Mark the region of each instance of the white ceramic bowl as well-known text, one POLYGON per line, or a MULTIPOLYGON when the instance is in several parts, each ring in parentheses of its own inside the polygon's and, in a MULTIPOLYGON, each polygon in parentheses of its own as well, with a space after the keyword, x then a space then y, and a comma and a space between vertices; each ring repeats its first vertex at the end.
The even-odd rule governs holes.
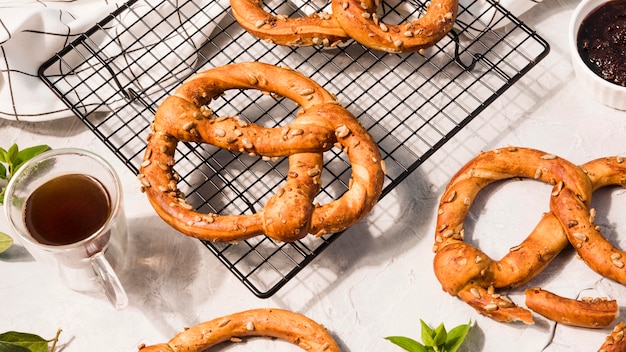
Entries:
POLYGON ((593 97, 605 105, 622 110, 626 110, 626 87, 621 86, 607 81, 597 75, 588 68, 578 52, 577 43, 577 37, 580 25, 589 14, 610 0, 582 0, 575 9, 569 24, 569 44, 572 63, 575 74, 583 87, 588 90, 593 97))

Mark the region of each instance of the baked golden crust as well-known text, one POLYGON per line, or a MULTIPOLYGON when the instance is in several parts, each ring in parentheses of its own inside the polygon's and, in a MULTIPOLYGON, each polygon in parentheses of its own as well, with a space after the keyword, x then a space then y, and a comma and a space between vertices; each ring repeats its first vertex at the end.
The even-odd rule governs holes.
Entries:
POLYGON ((540 288, 532 288, 526 290, 526 299, 525 303, 527 307, 553 321, 568 325, 589 328, 603 328, 609 326, 615 319, 619 312, 619 307, 616 301, 612 300, 597 298, 591 298, 578 300, 562 297, 540 288))
POLYGON ((230 341, 237 341, 245 337, 256 336, 271 337, 281 339, 296 345, 306 351, 313 352, 340 352, 340 348, 332 336, 324 326, 301 314, 281 309, 271 308, 267 309, 254 309, 240 312, 218 318, 198 324, 179 333, 167 342, 149 346, 143 345, 139 347, 139 352, 201 352, 220 343, 230 341))
MULTIPOLYGON (((562 223, 567 232, 568 238, 580 256, 591 269, 604 276, 626 285, 626 270, 625 265, 626 253, 613 245, 603 236, 594 222, 595 210, 570 197, 552 197, 551 202, 551 207, 562 223)), ((626 164, 621 157, 607 157, 597 159, 586 163, 582 166, 590 180, 594 191, 607 186, 626 186, 626 164)))
POLYGON ((519 286, 527 282, 541 272, 564 247, 569 243, 564 229, 552 212, 544 214, 539 224, 522 243, 510 249, 509 253, 499 260, 494 260, 477 248, 464 242, 464 220, 478 192, 487 185, 500 180, 515 178, 530 178, 554 185, 553 193, 558 194, 563 189, 569 189, 571 195, 588 207, 592 192, 591 183, 581 168, 557 156, 529 148, 509 147, 482 153, 465 165, 451 180, 443 194, 439 205, 434 250, 434 271, 445 292, 458 296, 482 314, 499 321, 522 321, 529 324, 533 322, 531 312, 518 306, 494 291, 499 288, 519 286))
POLYGON ((275 44, 295 47, 304 46, 319 46, 332 47, 350 39, 343 29, 332 15, 324 12, 316 13, 303 17, 291 18, 284 15, 274 15, 267 12, 263 9, 261 0, 230 0, 232 14, 240 25, 247 31, 257 37, 275 44))
POLYGON ((623 322, 618 322, 614 327, 611 332, 606 338, 604 342, 598 351, 599 352, 621 352, 626 351, 626 341, 624 338, 624 332, 626 329, 626 324, 623 322))
POLYGON ((453 28, 458 12, 458 0, 435 0, 431 1, 425 13, 419 18, 413 21, 409 21, 397 25, 384 23, 378 18, 377 11, 379 0, 332 0, 332 14, 350 37, 368 48, 393 53, 413 52, 433 46, 445 36, 453 28))
POLYGON ((384 180, 384 164, 377 145, 367 131, 351 113, 340 105, 333 96, 314 81, 293 70, 256 62, 222 66, 205 71, 192 77, 163 102, 157 110, 139 176, 146 194, 158 214, 169 224, 186 235, 212 241, 236 241, 263 234, 282 242, 295 241, 309 234, 321 235, 340 232, 362 219, 377 202, 381 194, 384 180), (174 170, 176 145, 180 141, 206 143, 232 151, 267 157, 289 157, 289 170, 286 182, 267 202, 265 208, 253 214, 233 215, 203 214, 194 210, 177 187, 178 176, 174 170), (255 89, 291 99, 303 108, 290 125, 270 129, 235 117, 216 117, 207 107, 211 100, 230 89, 255 89), (320 178, 323 171, 323 152, 337 146, 345 152, 352 167, 352 176, 348 190, 337 199, 327 204, 318 205, 313 202, 320 189, 320 178))

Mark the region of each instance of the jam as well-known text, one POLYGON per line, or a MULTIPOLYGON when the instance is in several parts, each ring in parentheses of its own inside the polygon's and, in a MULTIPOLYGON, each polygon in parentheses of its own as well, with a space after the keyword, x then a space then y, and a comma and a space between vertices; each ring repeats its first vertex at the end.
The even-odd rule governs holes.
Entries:
POLYGON ((626 0, 613 0, 594 10, 588 17, 584 19, 579 30, 577 41, 578 45, 578 50, 583 60, 590 69, 605 80, 621 86, 626 86, 626 0))

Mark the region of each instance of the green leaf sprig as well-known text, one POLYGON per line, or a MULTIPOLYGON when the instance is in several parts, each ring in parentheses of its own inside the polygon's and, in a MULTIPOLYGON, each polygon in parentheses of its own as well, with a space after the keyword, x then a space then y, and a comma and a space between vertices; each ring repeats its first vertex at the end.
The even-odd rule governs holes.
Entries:
MULTIPOLYGON (((4 200, 6 189, 6 185, 10 180, 15 172, 27 161, 36 156, 50 149, 49 145, 38 145, 20 150, 16 144, 14 144, 7 149, 0 148, 0 182, 0 195, 0 204, 4 204, 4 200)), ((0 232, 0 253, 6 251, 13 243, 12 238, 7 234, 0 232)), ((4 352, 4 350, 0 348, 0 352, 4 352)))
POLYGON ((421 339, 423 343, 420 343, 410 338, 402 336, 391 336, 384 338, 407 351, 412 352, 456 352, 463 342, 468 333, 471 326, 471 321, 467 324, 463 324, 455 327, 448 332, 442 322, 437 328, 433 329, 420 318, 421 330, 421 339))
POLYGON ((0 352, 54 352, 62 329, 58 329, 54 338, 50 340, 47 340, 37 335, 29 333, 10 331, 0 334, 0 352))
MULTIPOLYGON (((14 144, 7 149, 0 148, 0 180, 6 180, 7 183, 16 171, 27 161, 36 156, 50 149, 49 145, 39 145, 30 147, 20 150, 16 144, 14 144)), ((0 204, 4 204, 4 197, 6 186, 2 186, 0 193, 0 204)))

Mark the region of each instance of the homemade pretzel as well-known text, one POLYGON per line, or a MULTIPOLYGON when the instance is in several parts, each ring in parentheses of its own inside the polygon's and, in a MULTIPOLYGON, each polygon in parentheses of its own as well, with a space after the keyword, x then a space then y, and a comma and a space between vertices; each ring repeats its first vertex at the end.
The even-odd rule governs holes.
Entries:
POLYGON ((197 325, 177 334, 169 342, 148 346, 139 346, 139 352, 202 352, 220 343, 229 341, 234 342, 240 341, 243 337, 258 336, 272 337, 284 340, 298 346, 308 352, 340 352, 340 349, 334 339, 324 327, 306 316, 290 311, 279 309, 253 309, 214 319, 197 325))
POLYGON ((458 11, 458 0, 432 0, 423 16, 413 21, 408 21, 397 25, 382 22, 377 12, 381 0, 332 0, 332 14, 350 37, 368 48, 393 53, 400 53, 417 51, 433 46, 445 36, 452 28, 455 22, 458 11))
MULTIPOLYGON (((564 230, 557 218, 550 212, 545 214, 538 225, 522 243, 511 248, 508 254, 498 261, 492 260, 485 253, 464 241, 464 220, 469 211, 477 193, 486 186, 496 181, 514 178, 529 178, 538 180, 554 185, 553 193, 557 193, 562 189, 571 190, 570 196, 588 206, 591 199, 591 183, 582 170, 575 165, 557 156, 533 149, 513 147, 509 147, 482 153, 466 164, 452 179, 443 194, 439 206, 434 249, 434 271, 444 291, 459 297, 480 313, 497 321, 522 321, 529 324, 533 323, 532 312, 516 305, 507 298, 496 293, 494 289, 506 287, 516 287, 525 283, 535 276, 569 243, 564 230)), ((567 196, 562 191, 560 196, 567 196)))
POLYGON ((233 15, 237 21, 245 30, 259 38, 278 45, 294 46, 310 46, 315 45, 319 46, 332 47, 350 39, 343 29, 332 15, 326 12, 314 13, 304 17, 291 18, 282 14, 274 15, 265 11, 262 7, 262 0, 230 0, 233 15))
MULTIPOLYGON (((602 236, 598 228, 594 223, 595 209, 590 209, 588 205, 570 196, 568 189, 560 195, 551 199, 551 209, 558 217, 567 231, 568 238, 580 256, 591 269, 604 276, 626 285, 626 270, 625 265, 626 253, 618 249, 602 236)), ((626 165, 622 157, 608 157, 594 160, 582 165, 592 183, 593 190, 613 185, 626 187, 626 165)))
POLYGON ((568 325, 589 328, 603 328, 609 326, 615 319, 619 312, 619 306, 615 300, 611 300, 599 298, 587 298, 580 300, 565 298, 539 288, 532 288, 525 291, 526 295, 526 299, 525 303, 527 307, 551 320, 568 325))
POLYGON ((164 101, 157 110, 139 176, 143 188, 155 210, 166 222, 186 235, 212 241, 236 241, 263 234, 279 241, 295 241, 310 233, 318 236, 340 232, 363 218, 377 202, 381 194, 384 177, 384 164, 376 143, 355 117, 338 103, 333 96, 315 82, 295 71, 263 63, 239 63, 213 68, 193 76, 164 101), (288 157, 289 167, 285 183, 266 203, 265 208, 253 214, 233 215, 201 214, 195 211, 177 187, 178 174, 174 171, 176 146, 179 141, 206 143, 234 151, 266 157, 288 157), (254 89, 277 94, 295 101, 303 109, 291 124, 276 128, 267 128, 235 117, 216 117, 206 105, 229 89, 254 89), (348 189, 340 198, 323 205, 314 205, 314 199, 320 189, 320 177, 323 167, 323 152, 334 147, 342 148, 352 165, 352 176, 348 189))
POLYGON ((599 352, 621 352, 626 351, 626 338, 625 340, 624 335, 626 328, 626 324, 623 322, 618 322, 614 327, 611 332, 606 338, 604 342, 598 351, 599 352))

